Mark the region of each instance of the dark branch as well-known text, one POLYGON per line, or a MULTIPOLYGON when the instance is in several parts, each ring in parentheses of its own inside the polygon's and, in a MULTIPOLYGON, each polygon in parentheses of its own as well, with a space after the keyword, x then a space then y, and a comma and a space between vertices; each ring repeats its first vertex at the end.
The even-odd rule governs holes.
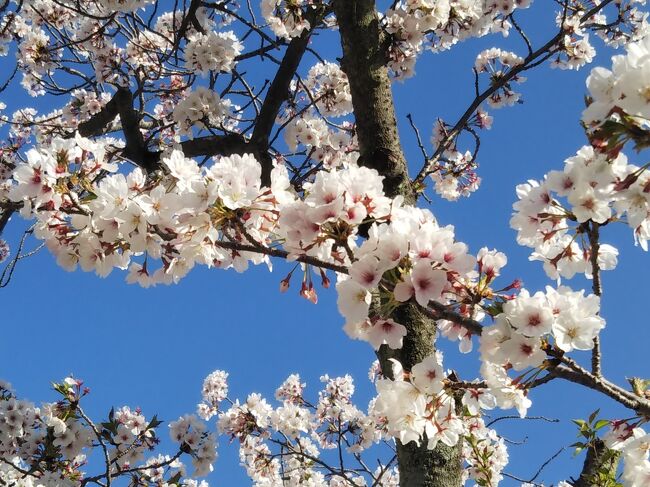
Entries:
POLYGON ((293 39, 288 46, 280 65, 268 90, 256 121, 251 140, 251 142, 256 148, 261 157, 260 162, 262 166, 262 183, 266 185, 270 184, 270 175, 272 168, 272 160, 268 153, 270 136, 274 125, 283 103, 288 100, 290 85, 309 43, 311 35, 311 30, 303 32, 301 36, 293 39))

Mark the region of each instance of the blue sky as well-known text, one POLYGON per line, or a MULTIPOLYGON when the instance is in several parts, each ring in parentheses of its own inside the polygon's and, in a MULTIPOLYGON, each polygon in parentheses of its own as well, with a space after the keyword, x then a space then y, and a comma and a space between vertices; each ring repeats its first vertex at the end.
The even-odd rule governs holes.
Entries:
MULTIPOLYGON (((145 290, 124 283, 125 273, 115 272, 105 280, 79 271, 70 274, 60 269, 46 251, 19 263, 10 286, 0 291, 2 335, 0 342, 0 377, 11 381, 20 396, 37 402, 55 399, 48 383, 71 374, 84 379, 92 391, 86 402, 86 410, 99 419, 113 406, 140 406, 146 415, 171 420, 196 408, 203 378, 216 368, 229 371, 231 396, 241 398, 256 390, 271 400, 274 390, 290 373, 300 373, 314 397, 320 387, 318 376, 350 374, 356 378, 358 404, 364 408, 374 389, 365 377, 374 354, 367 344, 349 341, 342 330, 343 320, 337 311, 335 290, 319 290, 319 305, 313 305, 297 295, 299 284, 296 280, 287 294, 279 294, 279 282, 292 266, 275 260, 273 274, 260 266, 241 275, 235 272, 196 268, 178 285, 145 290)), ((525 104, 494 111, 494 129, 483 133, 479 173, 483 180, 481 189, 470 198, 451 204, 434 197, 431 208, 442 224, 455 224, 458 239, 467 243, 474 252, 485 246, 506 252, 509 259, 502 282, 520 278, 531 292, 553 283, 545 277, 540 264, 528 261, 529 249, 518 247, 508 223, 516 184, 541 176, 551 168, 558 168, 586 142, 579 123, 588 71, 556 71, 543 66, 528 73, 528 79, 521 87, 525 104)), ((428 145, 434 119, 441 116, 452 123, 465 109, 473 93, 472 64, 480 50, 493 45, 525 54, 525 47, 514 31, 507 40, 497 36, 470 41, 446 53, 423 55, 417 63, 417 76, 394 86, 400 133, 413 174, 422 159, 405 116, 411 112, 428 145)), ((617 270, 605 274, 602 313, 608 322, 603 334, 604 374, 620 384, 629 376, 650 376, 646 353, 650 335, 646 314, 648 256, 633 244, 631 231, 623 226, 602 231, 603 241, 617 246, 621 253, 617 270)), ((556 381, 532 393, 533 407, 528 414, 563 419, 560 423, 529 421, 502 421, 498 431, 509 439, 526 443, 510 447, 511 462, 505 471, 527 479, 551 454, 575 441, 575 429, 569 419, 587 416, 599 406, 605 417, 619 417, 627 413, 611 401, 576 386, 556 381)), ((554 32, 552 3, 539 1, 519 16, 534 45, 543 44, 554 32)), ((246 485, 250 483, 238 463, 237 448, 223 440, 214 474, 208 479, 215 485, 246 485)), ((549 484, 578 473, 581 465, 568 449, 537 478, 549 484)), ((461 356, 443 339, 440 345, 446 353, 446 366, 469 378, 479 364, 476 355, 461 356)), ((327 34, 314 41, 334 57, 338 51, 335 34, 327 34)), ((9 226, 6 237, 13 245, 26 223, 16 218, 9 226)), ((6 92, 1 99, 12 108, 29 103, 16 92, 6 92)), ((599 56, 595 64, 608 66, 611 53, 596 40, 599 56)), ((246 68, 256 76, 269 77, 269 65, 248 64, 246 68)), ((576 279, 564 282, 577 289, 591 285, 586 280, 576 279)), ((647 162, 643 155, 628 154, 634 160, 647 162)), ((310 57, 301 69, 306 71, 314 60, 310 57)), ((578 359, 589 359, 586 353, 576 353, 578 359)), ((502 485, 519 485, 506 479, 502 485)), ((1 62, 13 63, 11 56, 1 62)))

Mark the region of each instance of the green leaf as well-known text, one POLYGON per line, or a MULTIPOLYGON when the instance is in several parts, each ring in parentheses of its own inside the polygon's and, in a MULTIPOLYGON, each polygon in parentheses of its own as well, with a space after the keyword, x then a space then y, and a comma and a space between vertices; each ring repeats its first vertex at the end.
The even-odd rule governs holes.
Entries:
POLYGON ((609 420, 601 419, 595 423, 594 428, 597 431, 606 426, 610 424, 610 422, 609 420))
POLYGON ((650 380, 646 379, 642 379, 637 377, 627 378, 627 379, 631 386, 634 393, 639 396, 644 397, 647 391, 650 387, 650 380))

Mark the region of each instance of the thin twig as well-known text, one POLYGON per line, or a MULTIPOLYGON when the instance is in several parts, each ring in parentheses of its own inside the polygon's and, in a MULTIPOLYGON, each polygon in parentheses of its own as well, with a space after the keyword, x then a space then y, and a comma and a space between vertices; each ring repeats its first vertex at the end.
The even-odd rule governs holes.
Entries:
MULTIPOLYGON (((588 236, 590 244, 590 260, 592 271, 592 287, 594 294, 600 298, 602 295, 602 285, 598 260, 600 250, 599 233, 599 223, 592 221, 588 231, 588 236)), ((602 376, 602 362, 600 340, 599 336, 596 336, 593 341, 594 345, 592 352, 591 365, 593 374, 598 377, 602 376)))

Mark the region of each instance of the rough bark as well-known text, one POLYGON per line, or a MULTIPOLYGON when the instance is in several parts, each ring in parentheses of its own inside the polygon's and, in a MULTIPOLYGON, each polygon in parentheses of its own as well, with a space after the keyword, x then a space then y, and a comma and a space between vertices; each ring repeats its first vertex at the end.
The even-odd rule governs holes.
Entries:
POLYGON ((431 486, 442 487, 457 487, 462 485, 461 476, 462 472, 460 451, 459 447, 450 447, 439 443, 434 450, 428 450, 425 442, 418 446, 412 442, 406 445, 398 445, 397 453, 400 476, 400 486, 407 487, 431 486))
POLYGON ((388 196, 403 195, 410 203, 414 203, 415 197, 408 175, 407 167, 398 136, 391 86, 386 65, 386 55, 383 36, 375 9, 374 0, 338 0, 333 3, 339 26, 343 51, 342 68, 347 75, 349 80, 360 149, 360 164, 376 169, 385 177, 384 186, 388 196))
MULTIPOLYGON (((374 0, 335 0, 333 4, 339 26, 343 51, 342 67, 349 79, 360 151, 359 163, 375 169, 384 176, 384 190, 390 197, 402 195, 408 203, 415 203, 416 196, 410 181, 406 162, 399 140, 390 81, 388 76, 383 34, 380 28, 374 0)), ((461 485, 461 445, 451 448, 441 445, 429 451, 424 440, 419 447, 412 442, 404 446, 398 442, 397 451, 401 487, 457 487, 461 485)), ((435 328, 432 321, 414 305, 405 305, 394 311, 392 318, 407 327, 408 332, 401 350, 391 350, 385 346, 380 349, 378 355, 383 371, 390 376, 390 358, 398 358, 406 371, 434 351, 435 328)))

